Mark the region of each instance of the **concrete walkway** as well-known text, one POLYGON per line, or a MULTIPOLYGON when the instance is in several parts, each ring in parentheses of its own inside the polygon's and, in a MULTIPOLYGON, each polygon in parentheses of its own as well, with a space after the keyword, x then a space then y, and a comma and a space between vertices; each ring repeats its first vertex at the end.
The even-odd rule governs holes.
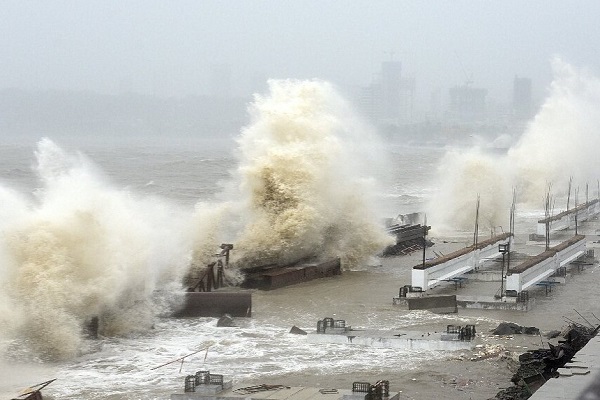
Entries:
POLYGON ((568 363, 564 368, 559 369, 560 376, 549 380, 530 397, 530 400, 551 400, 558 399, 563 400, 567 399, 588 400, 600 400, 600 334, 588 341, 586 346, 582 349, 573 357, 572 362, 568 363))

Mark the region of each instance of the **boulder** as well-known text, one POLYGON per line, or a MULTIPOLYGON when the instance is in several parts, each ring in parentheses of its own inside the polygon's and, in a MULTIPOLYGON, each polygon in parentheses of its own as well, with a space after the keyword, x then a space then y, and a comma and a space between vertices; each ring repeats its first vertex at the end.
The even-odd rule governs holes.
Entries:
POLYGON ((233 327, 235 326, 234 321, 232 316, 228 314, 224 314, 217 322, 217 327, 233 327))
POLYGON ((492 331, 492 334, 501 336, 508 335, 518 334, 539 335, 539 329, 534 327, 525 327, 509 322, 501 322, 499 326, 492 331))

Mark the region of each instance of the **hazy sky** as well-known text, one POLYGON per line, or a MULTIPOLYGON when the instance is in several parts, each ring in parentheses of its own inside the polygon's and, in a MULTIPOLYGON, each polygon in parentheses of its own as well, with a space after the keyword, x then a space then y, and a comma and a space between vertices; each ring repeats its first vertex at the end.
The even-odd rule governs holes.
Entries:
POLYGON ((536 90, 542 92, 550 80, 550 60, 554 54, 575 65, 600 71, 599 47, 600 43, 600 0, 559 1, 551 0, 529 1, 439 1, 363 0, 331 1, 216 1, 212 0, 164 1, 145 0, 59 1, 0 0, 0 87, 83 89, 113 94, 125 90, 163 95, 202 94, 210 91, 210 73, 218 65, 230 65, 233 92, 243 94, 257 87, 267 78, 322 78, 343 86, 368 85, 383 60, 393 59, 403 62, 403 75, 416 77, 418 93, 426 98, 435 87, 443 89, 462 83, 472 74, 475 86, 489 88, 491 98, 507 102, 515 74, 532 78, 536 90))

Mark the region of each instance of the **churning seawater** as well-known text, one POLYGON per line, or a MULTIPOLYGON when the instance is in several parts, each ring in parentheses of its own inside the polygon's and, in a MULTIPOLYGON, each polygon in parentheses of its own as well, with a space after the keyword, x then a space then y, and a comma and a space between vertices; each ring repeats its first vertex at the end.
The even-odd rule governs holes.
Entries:
MULTIPOLYGON (((238 328, 217 328, 215 318, 188 319, 156 318, 151 329, 115 337, 102 337, 98 340, 85 340, 82 354, 65 362, 50 362, 43 360, 27 346, 27 339, 11 338, 3 342, 2 389, 8 394, 21 386, 57 377, 57 381, 45 390, 45 394, 67 399, 91 399, 98 398, 141 399, 166 398, 170 392, 179 390, 184 376, 202 368, 225 374, 238 381, 259 380, 265 377, 292 374, 302 377, 321 377, 321 385, 331 385, 326 376, 342 373, 352 377, 384 374, 387 369, 413 369, 423 361, 445 357, 433 352, 406 353, 396 350, 355 348, 335 345, 317 346, 306 343, 305 337, 287 334, 292 324, 311 331, 317 320, 327 316, 347 319, 349 324, 387 328, 400 328, 440 320, 441 327, 446 319, 437 316, 398 312, 390 304, 399 283, 390 283, 390 277, 399 274, 395 269, 381 266, 376 272, 363 271, 349 272, 339 277, 271 292, 254 292, 253 319, 238 321, 238 328), (209 349, 189 358, 182 366, 177 363, 154 370, 150 368, 205 347, 209 349)), ((222 189, 219 182, 227 180, 236 163, 232 153, 233 142, 229 140, 192 140, 180 145, 176 141, 163 145, 146 138, 123 146, 116 144, 82 144, 76 140, 62 147, 76 146, 91 159, 113 187, 126 188, 140 196, 157 196, 182 208, 193 209, 196 202, 212 200, 222 189)), ((420 209, 428 188, 410 180, 427 182, 441 149, 415 149, 399 147, 389 153, 398 171, 397 180, 388 186, 389 192, 379 195, 394 213, 384 212, 387 216, 420 209)), ((33 170, 35 141, 1 146, 0 170, 4 185, 27 195, 34 195, 38 182, 33 170)))
MULTIPOLYGON (((305 337, 288 334, 292 325, 311 331, 318 320, 328 316, 346 320, 351 327, 443 331, 448 324, 476 323, 484 346, 499 346, 510 353, 541 344, 540 338, 496 339, 485 334, 500 321, 507 320, 545 330, 559 329, 575 309, 585 315, 594 312, 600 275, 595 266, 570 277, 570 283, 539 299, 533 312, 521 313, 464 310, 455 315, 403 311, 391 305, 398 288, 410 282, 410 267, 419 262, 420 254, 384 259, 372 256, 391 239, 383 234, 381 219, 427 210, 434 240, 447 251, 466 245, 472 236, 476 197, 481 194, 480 232, 507 228, 512 189, 523 195, 517 209, 517 231, 523 244, 542 213, 542 199, 548 181, 563 201, 565 176, 573 173, 580 188, 597 169, 596 145, 567 146, 554 135, 600 126, 597 110, 573 122, 562 110, 567 103, 577 110, 597 109, 599 82, 563 67, 549 99, 518 142, 504 155, 491 155, 476 149, 447 149, 384 143, 355 117, 349 107, 330 85, 322 82, 272 81, 269 96, 258 96, 250 109, 251 121, 235 139, 206 140, 194 138, 51 138, 7 140, 0 145, 0 234, 0 393, 8 397, 27 385, 58 378, 43 394, 59 399, 163 399, 180 390, 185 376, 203 368, 232 378, 235 382, 299 384, 346 388, 354 381, 389 379, 392 391, 402 390, 404 398, 429 399, 451 393, 454 398, 488 398, 508 382, 510 374, 502 357, 472 363, 469 352, 404 351, 353 346, 308 344, 305 337), (232 328, 217 328, 215 318, 177 319, 162 316, 168 296, 155 296, 179 290, 190 263, 205 264, 222 241, 232 241, 239 266, 263 260, 288 261, 316 253, 341 257, 346 269, 343 275, 253 295, 253 316, 232 328), (81 335, 82 321, 94 315, 103 316, 99 340, 90 340, 81 335), (152 368, 201 349, 182 363, 152 368), (552 153, 552 142, 564 153, 552 153), (560 159, 565 166, 558 168, 552 162, 560 159), (578 90, 570 91, 573 79, 578 90), (544 141, 534 139, 545 132, 544 141)), ((593 223, 586 234, 597 235, 593 223)))
MULTIPOLYGON (((129 334, 84 341, 81 353, 69 361, 51 362, 43 360, 27 346, 26 340, 15 338, 4 340, 0 380, 1 392, 8 396, 25 386, 54 378, 58 380, 43 391, 45 395, 60 399, 165 399, 172 392, 181 390, 184 376, 202 368, 229 376, 237 382, 307 384, 335 387, 346 387, 356 380, 390 379, 393 390, 403 390, 408 398, 421 398, 418 393, 447 390, 444 384, 454 376, 469 380, 471 375, 490 381, 507 379, 505 367, 488 364, 478 373, 470 375, 451 362, 458 356, 453 353, 367 348, 356 346, 308 344, 305 337, 288 334, 293 324, 309 331, 315 329, 316 321, 328 316, 345 320, 354 327, 390 329, 443 330, 447 324, 476 323, 482 333, 504 319, 548 329, 558 328, 573 307, 585 313, 589 297, 583 299, 571 289, 559 290, 548 300, 542 299, 537 309, 527 314, 519 313, 462 311, 456 316, 442 316, 426 312, 404 312, 392 306, 391 299, 400 287, 410 281, 409 265, 417 263, 419 257, 413 254, 408 262, 402 257, 383 260, 361 270, 346 271, 340 276, 267 292, 256 291, 253 295, 253 315, 251 319, 238 319, 236 328, 218 328, 214 318, 180 319, 156 317, 152 328, 129 334), (151 369, 181 356, 206 348, 181 364, 177 362, 157 369, 151 369)), ((197 200, 210 200, 221 190, 219 181, 228 179, 228 171, 235 169, 235 159, 231 154, 232 144, 229 140, 206 141, 189 141, 184 147, 176 144, 158 145, 147 139, 126 146, 77 144, 77 148, 93 160, 114 187, 125 187, 141 196, 159 196, 183 208, 192 208, 197 200)), ((435 166, 444 153, 443 149, 389 145, 387 150, 395 168, 385 192, 379 194, 388 208, 381 214, 389 216, 421 210, 434 189, 430 185, 436 172, 435 166)), ((30 167, 33 163, 34 142, 0 147, 0 173, 7 185, 31 194, 37 186, 30 167)), ((588 280, 600 274, 588 271, 587 277, 578 277, 577 285, 590 286, 589 296, 595 296, 592 288, 597 282, 588 280)), ((483 393, 493 393, 497 386, 484 387, 483 393)))

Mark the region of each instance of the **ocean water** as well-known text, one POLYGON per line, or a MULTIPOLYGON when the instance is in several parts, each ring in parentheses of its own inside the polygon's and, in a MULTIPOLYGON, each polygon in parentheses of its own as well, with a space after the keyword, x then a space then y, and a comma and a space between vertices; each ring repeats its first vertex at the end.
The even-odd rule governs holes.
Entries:
MULTIPOLYGON (((293 324, 311 331, 317 320, 330 315, 348 319, 348 323, 379 326, 383 328, 398 328, 440 320, 441 327, 446 320, 434 315, 416 315, 398 312, 391 307, 391 300, 399 284, 389 284, 389 277, 399 273, 392 267, 379 267, 375 273, 368 270, 349 272, 341 277, 266 293, 254 293, 253 319, 240 321, 240 328, 217 328, 215 318, 186 319, 156 318, 152 329, 114 337, 103 337, 97 341, 86 340, 76 357, 64 362, 51 362, 42 359, 29 349, 26 342, 13 338, 4 342, 2 387, 4 391, 17 390, 20 386, 57 378, 44 392, 57 398, 72 399, 118 398, 127 399, 166 398, 168 394, 179 389, 184 376, 204 368, 227 375, 239 381, 259 379, 273 375, 326 376, 345 371, 350 375, 371 375, 379 369, 412 369, 424 361, 444 357, 428 351, 417 354, 380 349, 370 350, 332 346, 316 347, 305 342, 305 338, 287 334, 293 324), (177 363, 155 370, 151 368, 205 347, 209 349, 187 359, 183 366, 177 363), (375 294, 368 287, 380 281, 389 291, 375 294), (21 378, 11 374, 9 366, 14 363, 22 367, 17 371, 21 378)), ((158 145, 147 140, 125 146, 80 144, 76 149, 91 159, 113 188, 122 188, 144 197, 159 197, 191 212, 196 202, 212 200, 221 190, 220 181, 227 180, 229 171, 236 168, 230 141, 199 141, 185 145, 158 145)), ((425 200, 428 188, 410 180, 428 181, 436 158, 442 151, 438 149, 414 149, 399 147, 391 152, 397 169, 403 172, 381 197, 395 213, 418 210, 425 200), (416 160, 426 160, 430 165, 424 165, 416 160)), ((36 143, 3 145, 0 169, 3 185, 32 196, 40 185, 32 169, 36 143)), ((321 384, 331 384, 324 379, 321 384)))
MULTIPOLYGON (((427 399, 451 394, 453 398, 486 399, 510 383, 509 359, 523 350, 545 344, 543 337, 495 338, 487 333, 502 320, 547 330, 562 328, 568 318, 583 322, 577 313, 593 319, 600 277, 597 264, 570 275, 568 284, 555 289, 550 297, 537 290, 535 309, 527 313, 463 310, 454 315, 402 311, 391 304, 400 287, 410 283, 410 268, 419 262, 421 254, 379 259, 373 255, 391 240, 383 232, 381 220, 410 212, 426 211, 434 245, 426 257, 465 246, 473 236, 476 197, 481 196, 480 236, 507 230, 513 188, 518 192, 516 250, 534 253, 542 250, 527 240, 543 213, 543 197, 551 181, 557 212, 564 203, 565 169, 544 169, 545 157, 531 165, 528 148, 539 146, 531 137, 576 128, 556 104, 572 103, 587 106, 598 98, 557 89, 521 138, 504 155, 490 154, 481 149, 414 147, 383 141, 359 119, 330 85, 322 82, 273 81, 269 94, 258 98, 250 108, 251 122, 234 138, 213 139, 156 137, 100 138, 15 138, 0 142, 0 393, 8 398, 29 385, 56 378, 42 393, 55 399, 163 399, 182 388, 184 377, 200 369, 223 374, 237 382, 350 387, 352 381, 390 380, 392 390, 409 399, 427 399), (241 267, 265 260, 285 262, 316 253, 341 256, 345 270, 342 275, 267 292, 253 292, 253 318, 236 321, 237 328, 217 328, 214 318, 174 319, 164 315, 172 293, 177 292, 190 265, 210 262, 219 243, 234 242, 233 263, 241 267), (311 331, 324 316, 345 319, 351 327, 443 331, 448 324, 476 323, 482 345, 473 352, 405 351, 307 343, 305 337, 288 334, 292 325, 311 331), (91 341, 81 334, 82 321, 101 314, 100 339, 91 341), (469 360, 484 349, 497 349, 496 356, 475 362, 469 360), (563 130, 548 125, 548 114, 562 115, 563 130), (182 363, 163 364, 197 351, 182 363)), ((594 172, 595 149, 582 148, 564 155, 574 172, 594 172)), ((597 221, 582 227, 592 243, 597 242, 597 221)), ((576 175, 580 203, 588 174, 576 175)), ((555 85, 568 88, 572 75, 564 72, 555 85)), ((593 77, 582 79, 593 92, 598 84, 593 77)), ((586 126, 595 125, 594 113, 586 126)))
MULTIPOLYGON (((390 304, 399 287, 410 282, 408 265, 417 264, 420 255, 413 255, 410 262, 403 257, 378 260, 377 265, 344 272, 341 276, 266 292, 256 291, 253 295, 253 318, 236 320, 236 328, 217 328, 215 318, 179 319, 155 317, 152 328, 83 342, 76 356, 62 361, 47 361, 30 349, 26 340, 6 338, 3 344, 0 387, 8 397, 27 385, 58 378, 43 392, 57 399, 162 399, 181 389, 184 376, 204 369, 224 374, 238 382, 301 384, 346 387, 356 380, 391 379, 392 390, 402 390, 408 398, 419 398, 419 390, 447 390, 452 376, 474 380, 454 364, 458 354, 453 353, 365 348, 354 346, 308 344, 305 337, 288 334, 293 324, 308 331, 315 329, 316 321, 327 316, 346 320, 353 327, 442 331, 447 324, 475 323, 483 333, 503 319, 554 330, 565 322, 561 315, 573 316, 572 307, 586 314, 590 302, 597 300, 594 288, 599 273, 592 269, 565 288, 560 288, 550 298, 540 297, 535 311, 524 313, 462 311, 453 316, 442 316, 426 312, 400 311, 390 304), (152 368, 201 349, 182 363, 176 362, 157 369, 152 368)), ((79 144, 78 151, 84 152, 114 187, 128 189, 140 196, 159 196, 165 200, 191 212, 197 200, 210 201, 221 189, 220 184, 236 166, 229 141, 200 141, 186 145, 156 146, 145 140, 134 146, 95 145, 79 144)), ((436 171, 435 166, 444 153, 443 149, 396 146, 387 148, 397 173, 380 197, 387 205, 390 215, 421 210, 434 189, 430 186, 436 171)), ((4 185, 17 188, 25 193, 34 193, 38 185, 30 166, 35 164, 33 152, 36 143, 2 146, 0 170, 4 185)), ((487 365, 479 379, 488 382, 507 377, 504 368, 487 365)), ((456 392, 457 398, 483 398, 496 390, 497 386, 479 384, 468 397, 460 397, 461 391, 456 392)), ((491 339, 489 345, 498 344, 491 339)))

